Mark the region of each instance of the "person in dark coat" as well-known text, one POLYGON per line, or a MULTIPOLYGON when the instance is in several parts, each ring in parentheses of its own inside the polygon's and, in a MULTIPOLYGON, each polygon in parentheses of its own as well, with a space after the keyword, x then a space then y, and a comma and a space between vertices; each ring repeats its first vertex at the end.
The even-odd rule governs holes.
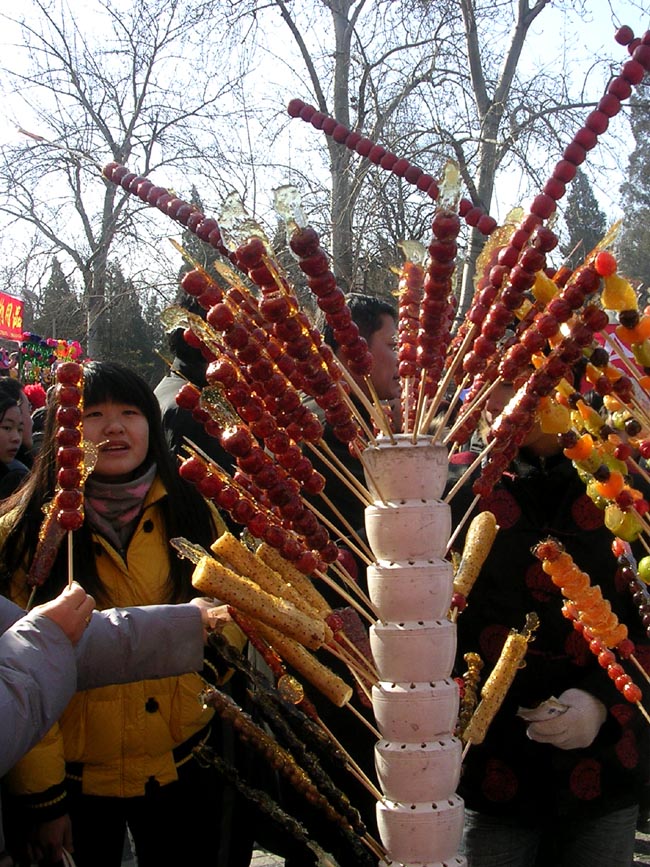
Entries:
MULTIPOLYGON (((479 501, 475 511, 492 510, 500 530, 458 622, 458 675, 465 669, 464 654, 475 651, 483 658, 485 678, 495 664, 510 629, 522 630, 527 612, 537 613, 540 623, 526 657, 482 743, 469 746, 458 791, 467 806, 462 852, 472 867, 503 865, 510 867, 628 867, 632 862, 638 803, 650 770, 650 726, 639 709, 620 694, 583 637, 562 614, 563 597, 531 550, 548 536, 558 540, 610 603, 619 620, 626 624, 636 645, 636 655, 648 670, 650 647, 623 574, 611 549, 613 537, 604 524, 603 514, 588 497, 585 486, 554 435, 545 434, 536 426, 493 491, 479 501), (518 713, 520 708, 536 708, 555 697, 564 709, 561 715, 528 724, 518 713)), ((453 524, 460 521, 474 497, 471 478, 452 499, 453 524)), ((513 391, 502 385, 491 397, 494 418, 513 391)), ((647 683, 629 662, 621 663, 643 692, 647 707, 647 683)), ((460 466, 451 469, 450 488, 465 468, 460 466)))
MULTIPOLYGON (((376 297, 359 293, 351 293, 347 298, 353 322, 357 325, 361 336, 366 340, 373 359, 373 366, 369 377, 380 401, 393 404, 399 399, 400 391, 396 345, 397 314, 393 305, 376 297)), ((364 532, 364 505, 328 466, 310 454, 314 467, 326 477, 325 493, 355 531, 364 532)), ((324 423, 323 440, 340 460, 365 487, 366 483, 361 462, 350 454, 347 444, 338 439, 331 424, 325 421, 323 412, 312 400, 307 405, 315 411, 324 423)), ((345 365, 346 361, 345 348, 339 346, 331 326, 325 325, 322 331, 324 340, 345 365)), ((343 529, 339 518, 329 510, 325 504, 316 501, 317 507, 338 527, 343 529)), ((368 424, 369 419, 368 412, 353 395, 353 401, 357 410, 368 424)), ((369 396, 367 386, 361 378, 355 377, 362 390, 369 396)))
MULTIPOLYGON (((163 428, 169 447, 176 455, 183 456, 186 440, 193 442, 226 471, 231 472, 233 465, 233 459, 219 444, 218 439, 206 433, 202 423, 194 419, 191 412, 178 406, 175 395, 187 381, 202 389, 206 384, 206 372, 208 364, 199 350, 188 345, 184 339, 182 328, 176 328, 168 334, 168 344, 173 357, 171 368, 154 389, 161 411, 163 428)), ((198 303, 195 298, 184 293, 179 305, 192 313, 205 317, 205 311, 198 303)))
MULTIPOLYGON (((370 377, 380 401, 396 401, 399 396, 398 362, 395 343, 397 321, 395 308, 389 303, 373 296, 353 292, 347 298, 353 320, 367 343, 373 359, 370 377)), ((315 693, 311 697, 326 726, 372 780, 376 780, 374 765, 374 750, 376 739, 363 722, 351 714, 337 708, 315 693)), ((309 453, 314 467, 326 477, 325 494, 356 532, 364 536, 364 505, 328 466, 309 453)), ((333 767, 327 769, 335 782, 348 796, 352 805, 359 810, 361 817, 371 836, 378 839, 375 813, 376 799, 348 772, 333 767)), ((344 620, 346 633, 362 652, 370 654, 366 628, 358 616, 335 591, 319 585, 319 589, 344 620)), ((365 487, 365 479, 361 462, 350 454, 347 445, 337 438, 332 426, 324 420, 322 412, 312 400, 307 403, 324 422, 323 440, 365 487)), ((367 593, 365 565, 357 561, 346 549, 344 565, 367 593)), ((374 723, 370 701, 358 690, 353 702, 359 711, 370 723, 374 723)), ((345 365, 345 349, 339 346, 330 327, 326 324, 322 329, 323 337, 345 365)), ((342 663, 325 654, 321 660, 346 681, 351 682, 351 674, 342 663)), ((348 532, 343 526, 338 515, 330 511, 320 498, 314 497, 314 504, 347 536, 348 532)), ((358 864, 355 853, 343 850, 334 853, 341 867, 351 867, 358 864)), ((318 817, 311 816, 308 807, 293 806, 309 828, 318 828, 318 817)), ((291 854, 286 858, 286 867, 308 867, 303 853, 291 854)), ((358 399, 352 398, 358 411, 368 423, 368 414, 358 399)), ((369 398, 368 386, 358 377, 358 384, 369 398)), ((340 544, 343 551, 344 537, 340 544)))

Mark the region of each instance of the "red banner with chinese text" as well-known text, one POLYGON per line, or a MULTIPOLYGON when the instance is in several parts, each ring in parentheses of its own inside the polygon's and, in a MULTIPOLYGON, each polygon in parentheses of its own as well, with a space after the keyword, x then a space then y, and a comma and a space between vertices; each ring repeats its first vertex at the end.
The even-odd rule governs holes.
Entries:
POLYGON ((23 301, 0 291, 0 338, 4 338, 20 342, 22 338, 23 330, 23 301))

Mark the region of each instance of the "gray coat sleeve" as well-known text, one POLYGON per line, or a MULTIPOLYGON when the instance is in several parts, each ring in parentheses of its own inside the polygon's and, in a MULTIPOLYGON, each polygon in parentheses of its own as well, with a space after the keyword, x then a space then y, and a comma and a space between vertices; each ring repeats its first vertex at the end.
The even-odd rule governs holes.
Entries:
POLYGON ((201 669, 203 657, 203 636, 199 609, 192 605, 184 604, 107 610, 94 613, 90 624, 77 648, 78 689, 87 689, 108 684, 172 676, 201 669))
POLYGON ((27 750, 44 735, 61 714, 75 691, 116 683, 178 675, 202 668, 203 636, 199 609, 191 605, 155 606, 94 612, 91 623, 75 649, 54 621, 35 611, 27 614, 0 596, 0 628, 5 630, 0 637, 0 776, 7 772, 27 750))
MULTIPOLYGON (((23 617, 0 636, 0 776, 7 772, 48 730, 62 713, 76 688, 76 661, 72 645, 59 627, 43 615, 33 612, 23 617)), ((9 604, 2 600, 0 607, 5 613, 9 604)))

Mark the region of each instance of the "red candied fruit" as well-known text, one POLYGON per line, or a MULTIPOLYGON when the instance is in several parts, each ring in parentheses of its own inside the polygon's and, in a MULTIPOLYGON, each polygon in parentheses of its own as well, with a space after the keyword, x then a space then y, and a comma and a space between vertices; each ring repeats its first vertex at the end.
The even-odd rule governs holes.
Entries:
POLYGON ((79 385, 83 379, 83 366, 76 362, 64 362, 57 367, 56 374, 56 381, 62 385, 71 386, 79 385))
POLYGON ((634 34, 632 28, 627 25, 622 25, 616 32, 614 37, 617 43, 624 46, 628 45, 634 38, 634 34))
POLYGON ((361 138, 355 146, 355 149, 358 154, 363 157, 367 157, 373 147, 373 143, 370 139, 366 138, 361 138))
POLYGON ((635 48, 632 56, 634 61, 637 62, 647 71, 650 67, 650 46, 646 44, 641 44, 635 48))
POLYGON ((194 483, 198 482, 206 476, 208 472, 206 465, 200 458, 193 456, 182 462, 179 468, 179 475, 186 480, 194 483))
POLYGON ((181 286, 185 292, 196 297, 204 293, 210 283, 208 276, 202 271, 197 268, 186 273, 181 280, 181 286))
POLYGON ((297 255, 302 257, 312 255, 318 251, 320 246, 319 234, 310 226, 296 230, 292 235, 290 241, 291 250, 297 255))
POLYGON ((292 99, 289 103, 287 107, 287 111, 290 116, 295 118, 299 116, 302 110, 305 106, 305 104, 302 100, 298 99, 292 99))
POLYGON ((584 125, 591 130, 597 135, 601 135, 607 130, 609 123, 609 118, 605 113, 599 110, 595 110, 588 115, 584 125))
POLYGON ((332 137, 336 142, 341 144, 345 141, 351 131, 348 128, 341 124, 337 124, 332 132, 332 137))
POLYGON ((559 161, 556 165, 553 172, 553 177, 566 184, 573 180, 577 171, 576 164, 570 161, 565 158, 565 159, 559 161))
POLYGON ((459 612, 463 612, 467 605, 467 600, 465 595, 457 592, 452 595, 451 606, 452 610, 455 609, 459 612))
POLYGON ((497 221, 491 215, 483 214, 479 220, 477 226, 478 231, 487 236, 493 233, 497 226, 497 221))
POLYGON ((635 59, 632 59, 624 64, 621 71, 621 76, 633 85, 637 85, 641 83, 645 74, 645 70, 643 65, 635 59))
POLYGON ((630 682, 624 684, 622 691, 622 693, 627 700, 632 703, 639 703, 642 697, 641 689, 635 684, 630 682))
POLYGON ((614 117, 621 109, 621 102, 619 98, 610 92, 601 98, 598 104, 598 110, 604 113, 609 118, 614 117))
POLYGON ((556 201, 547 194, 540 194, 534 198, 530 208, 531 213, 543 219, 548 219, 554 212, 556 208, 556 201))
POLYGON ((617 267, 617 261, 613 254, 607 251, 600 251, 596 256, 594 262, 594 268, 599 275, 605 277, 613 275, 616 271, 617 267))
POLYGON ((566 183, 557 177, 555 176, 547 181, 543 189, 544 193, 556 201, 562 198, 566 191, 566 183))
POLYGON ((548 539, 537 544, 533 550, 535 557, 540 560, 547 560, 551 562, 557 559, 563 551, 563 549, 559 542, 553 539, 548 539))
POLYGON ((78 510, 66 510, 62 509, 57 514, 57 522, 63 530, 70 531, 78 530, 83 525, 84 517, 78 510))

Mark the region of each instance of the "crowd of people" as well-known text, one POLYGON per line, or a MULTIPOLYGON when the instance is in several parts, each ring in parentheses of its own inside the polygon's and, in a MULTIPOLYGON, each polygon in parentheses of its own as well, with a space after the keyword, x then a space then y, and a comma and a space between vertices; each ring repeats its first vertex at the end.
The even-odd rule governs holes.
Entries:
MULTIPOLYGON (((4 777, 5 837, 0 836, 0 865, 57 865, 71 851, 78 867, 120 867, 126 830, 132 838, 139 867, 212 863, 225 867, 247 867, 256 838, 273 847, 213 765, 196 759, 205 744, 232 760, 232 731, 197 699, 207 682, 230 691, 232 673, 203 660, 208 631, 217 629, 235 649, 245 650, 247 639, 218 601, 197 598, 191 582, 192 563, 175 556, 168 540, 181 536, 207 549, 225 526, 224 519, 178 474, 178 458, 187 437, 230 472, 231 460, 174 398, 186 380, 204 386, 207 365, 200 352, 184 343, 180 328, 169 336, 174 365, 154 392, 139 375, 118 363, 93 361, 84 365, 83 436, 98 447, 98 458, 83 490, 83 521, 71 549, 61 545, 46 579, 34 592, 27 579, 38 549, 44 511, 56 490, 57 421, 55 401, 31 407, 27 390, 13 377, 0 377, 0 773, 4 777), (33 411, 40 436, 34 446, 33 411), (70 555, 75 581, 70 583, 70 555)), ((492 494, 476 507, 493 511, 501 528, 468 604, 458 620, 457 675, 463 674, 465 653, 479 651, 489 666, 497 660, 509 629, 522 627, 527 612, 537 611, 541 624, 526 660, 483 742, 468 751, 459 788, 467 809, 462 851, 471 867, 630 867, 638 815, 650 778, 650 727, 634 707, 626 703, 562 613, 561 596, 530 551, 546 536, 557 537, 629 627, 640 658, 650 660, 650 650, 611 549, 612 537, 556 437, 535 427, 492 494), (519 712, 553 698, 563 707, 563 715, 527 724, 519 712)), ((399 384, 395 339, 398 315, 391 303, 355 293, 349 297, 350 311, 372 353, 374 394, 398 411, 399 384)), ((372 778, 374 736, 360 720, 330 710, 314 696, 321 718, 372 778)), ((327 497, 348 523, 339 545, 351 529, 363 536, 363 506, 324 464, 327 497)), ((374 798, 351 780, 341 782, 371 833, 376 834, 374 798)), ((363 469, 325 426, 324 439, 360 480, 363 469)), ((455 522, 460 521, 473 497, 470 477, 452 501, 455 522)), ((506 384, 494 392, 486 408, 487 421, 499 414, 513 390, 506 384)), ((293 813, 308 823, 314 819, 300 797, 279 792, 293 813)), ((276 847, 292 867, 313 863, 285 842, 276 847)), ((462 455, 451 464, 450 488, 464 468, 462 455)), ((325 328, 324 336, 345 364, 345 352, 325 328)), ((356 863, 340 854, 340 867, 356 863)))

